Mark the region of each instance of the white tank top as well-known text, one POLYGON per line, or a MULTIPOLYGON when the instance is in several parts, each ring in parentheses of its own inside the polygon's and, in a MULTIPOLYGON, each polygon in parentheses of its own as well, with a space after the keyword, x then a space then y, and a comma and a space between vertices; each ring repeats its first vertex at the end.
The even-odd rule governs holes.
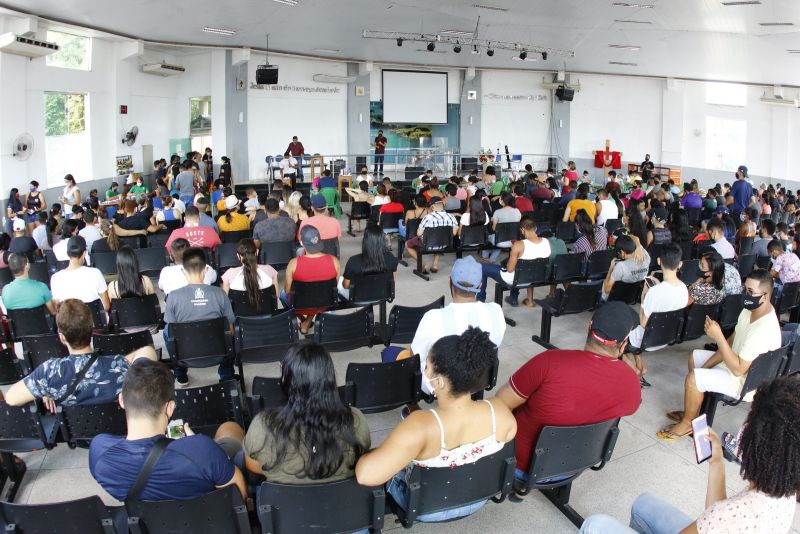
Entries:
MULTIPOLYGON (((550 243, 547 239, 542 238, 539 243, 534 243, 527 239, 523 240, 524 249, 522 254, 519 259, 522 260, 529 260, 549 257, 551 252, 550 243)), ((514 278, 514 272, 501 271, 501 277, 503 281, 510 285, 513 284, 514 278)))

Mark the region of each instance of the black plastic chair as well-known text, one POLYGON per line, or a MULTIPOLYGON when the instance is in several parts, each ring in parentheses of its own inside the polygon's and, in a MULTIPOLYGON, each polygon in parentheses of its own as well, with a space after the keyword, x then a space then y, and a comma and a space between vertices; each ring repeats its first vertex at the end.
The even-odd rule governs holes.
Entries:
POLYGON ((385 494, 383 487, 368 487, 359 485, 354 477, 346 480, 321 484, 292 485, 269 482, 262 483, 259 494, 258 513, 262 534, 278 534, 320 532, 353 532, 369 528, 371 532, 380 532, 384 524, 385 494))
POLYGON ((39 281, 46 284, 49 288, 50 284, 50 273, 48 269, 47 264, 43 262, 34 262, 29 264, 29 277, 30 279, 39 281))
POLYGON ((680 241, 672 241, 679 245, 682 251, 681 260, 685 262, 692 259, 692 257, 694 250, 694 244, 691 239, 680 241))
POLYGON ((50 414, 39 414, 36 403, 30 403, 24 406, 10 406, 4 401, 0 401, 0 451, 11 452, 28 452, 53 447, 58 429, 57 419, 50 414))
POLYGON ((293 310, 287 310, 272 316, 244 317, 237 317, 235 325, 235 355, 240 377, 244 378, 243 363, 268 363, 280 361, 289 349, 297 342, 299 337, 298 332, 297 320, 293 310))
POLYGON ((249 230, 242 230, 240 231, 228 231, 220 232, 220 239, 222 243, 227 243, 238 244, 241 239, 251 238, 253 233, 249 230))
POLYGON ((55 333, 56 330, 54 322, 46 306, 42 305, 34 308, 30 308, 7 310, 7 322, 9 327, 10 337, 9 342, 21 341, 24 337, 55 333))
POLYGON ((782 292, 778 300, 778 305, 776 308, 776 312, 779 318, 783 313, 788 313, 790 317, 789 322, 797 322, 798 318, 798 311, 800 311, 800 282, 791 282, 783 285, 782 292))
POLYGON ((423 273, 423 254, 440 254, 453 251, 453 242, 454 236, 453 231, 454 227, 448 226, 441 226, 439 227, 433 227, 425 228, 423 232, 421 248, 417 250, 417 265, 413 272, 414 274, 427 281, 430 279, 429 275, 423 273))
POLYGON ((148 239, 144 236, 128 236, 122 237, 121 235, 118 239, 120 247, 127 246, 134 249, 145 248, 148 239))
POLYGON ((188 500, 152 501, 126 501, 125 505, 128 515, 128 526, 132 534, 147 534, 189 532, 221 532, 233 534, 252 534, 247 509, 237 486, 233 484, 200 497, 188 500))
POLYGON ((288 264, 295 255, 296 247, 294 241, 285 241, 283 242, 261 242, 261 248, 259 254, 259 263, 263 265, 267 264, 279 271, 285 269, 288 264))
POLYGON ((97 298, 97 300, 86 303, 89 308, 92 315, 93 323, 95 329, 104 329, 108 327, 107 315, 101 300, 97 298))
POLYGON ((242 393, 238 380, 226 380, 226 381, 206 386, 180 389, 176 389, 175 409, 172 415, 172 420, 181 419, 190 426, 195 433, 201 433, 213 437, 220 425, 229 421, 236 422, 244 428, 245 426, 242 393))
POLYGON ((722 301, 720 305, 719 317, 718 321, 723 332, 727 338, 734 329, 738 322, 738 318, 743 308, 743 294, 727 295, 722 301))
POLYGON ((416 235, 421 221, 420 217, 407 220, 406 225, 406 238, 404 238, 398 233, 398 238, 397 259, 399 264, 407 267, 408 263, 403 260, 403 252, 406 241, 416 235))
POLYGON ((530 465, 528 471, 528 481, 517 486, 516 491, 524 495, 532 489, 538 489, 579 529, 584 519, 570 506, 569 501, 572 484, 579 475, 588 469, 601 470, 611 458, 619 433, 618 427, 620 418, 608 421, 578 426, 545 426, 542 430, 532 452, 530 465))
POLYGON ((559 317, 563 315, 575 314, 594 310, 598 304, 600 297, 602 284, 599 280, 588 283, 572 283, 565 289, 558 288, 553 298, 541 299, 535 299, 534 302, 540 306, 542 310, 540 332, 539 336, 532 336, 532 341, 538 344, 550 343, 552 317, 559 317))
POLYGON ((462 227, 459 239, 459 245, 456 252, 458 259, 462 257, 464 252, 479 251, 489 246, 488 239, 488 229, 486 225, 475 225, 473 226, 466 226, 462 227))
POLYGON ((334 256, 338 258, 340 255, 340 247, 338 238, 334 238, 330 239, 326 239, 320 240, 323 246, 321 252, 334 256))
POLYGON ((98 269, 105 276, 112 276, 117 275, 117 267, 116 263, 117 257, 117 252, 113 251, 114 252, 101 252, 91 253, 90 256, 92 266, 98 269))
POLYGON ((240 317, 247 317, 263 315, 271 315, 278 310, 277 296, 274 287, 269 287, 260 290, 261 302, 259 309, 249 302, 247 291, 231 290, 228 293, 228 297, 231 303, 235 316, 240 317))
POLYGON ((166 243, 168 242, 171 231, 161 231, 156 233, 148 235, 146 241, 147 247, 152 248, 166 247, 166 243))
POLYGON ((348 225, 347 234, 355 237, 352 227, 352 222, 355 221, 367 220, 370 218, 371 210, 369 203, 361 201, 362 202, 355 201, 351 203, 351 209, 350 213, 347 213, 348 219, 348 225))
POLYGON ((139 330, 132 332, 122 332, 98 334, 94 334, 92 338, 92 345, 95 351, 104 356, 125 355, 132 353, 134 351, 147 346, 154 346, 152 334, 147 330, 139 330))
POLYGON ((228 329, 227 320, 223 317, 189 323, 173 323, 168 325, 168 342, 174 347, 172 351, 172 361, 175 366, 186 367, 209 367, 233 360, 233 354, 232 339, 228 329))
POLYGON ((359 409, 364 413, 375 413, 387 411, 408 404, 417 404, 420 399, 421 375, 419 355, 415 355, 411 358, 385 363, 348 363, 345 382, 349 404, 359 409))
POLYGON ((681 342, 697 339, 705 335, 705 319, 707 316, 716 321, 719 315, 720 306, 716 304, 702 305, 695 302, 686 309, 686 314, 684 322, 684 328, 681 337, 681 342))
POLYGON ((339 299, 336 279, 332 279, 323 281, 307 282, 293 281, 291 287, 290 302, 293 308, 300 311, 312 309, 328 309, 336 307, 339 299))
POLYGON ((388 325, 386 335, 384 341, 385 347, 393 343, 400 344, 406 344, 411 343, 424 314, 433 309, 440 309, 444 307, 444 295, 436 300, 424 306, 414 307, 394 305, 389 315, 388 325))
POLYGON ((117 402, 103 404, 60 406, 56 407, 62 437, 70 448, 75 448, 79 445, 88 445, 92 438, 100 434, 108 434, 122 436, 127 435, 127 425, 124 411, 117 402))
POLYGON ((495 225, 495 237, 494 241, 495 245, 502 243, 519 240, 522 238, 520 230, 520 226, 518 222, 509 222, 505 223, 499 223, 495 225))
POLYGON ((317 314, 315 318, 314 335, 314 341, 324 346, 331 352, 339 352, 348 351, 367 346, 372 347, 375 340, 374 317, 371 307, 363 307, 348 313, 335 313, 325 312, 317 314))
MULTIPOLYGON (((253 378, 251 390, 251 414, 255 415, 261 411, 267 409, 275 409, 279 408, 285 404, 287 400, 282 387, 280 377, 263 377, 257 376, 253 378)), ((340 386, 337 388, 341 402, 349 407, 348 395, 348 391, 346 386, 340 386)))
POLYGON ((109 510, 98 496, 94 495, 86 498, 70 501, 45 504, 22 505, 9 502, 0 502, 0 526, 6 533, 47 534, 54 532, 72 532, 84 534, 116 534, 113 518, 109 510))
POLYGON ((146 248, 136 249, 135 251, 139 264, 139 270, 140 274, 151 277, 155 277, 159 276, 162 269, 168 265, 168 257, 166 248, 162 247, 156 248, 146 248))
POLYGON ((620 301, 629 305, 634 305, 639 301, 639 297, 642 292, 644 281, 628 283, 620 281, 616 281, 612 287, 611 291, 608 296, 607 301, 620 301))
MULTIPOLYGON (((165 233, 169 234, 173 231, 183 226, 183 220, 170 220, 168 221, 166 220, 159 223, 165 225, 166 229, 165 233)), ((155 234, 150 234, 153 235, 155 234)))
POLYGON ((629 350, 635 354, 640 354, 648 349, 665 345, 671 345, 679 341, 683 329, 685 314, 685 308, 666 312, 655 312, 650 315, 639 347, 634 347, 629 345, 629 350))
POLYGON ((6 285, 10 283, 14 280, 14 276, 11 272, 10 268, 7 267, 0 269, 0 290, 6 285))
POLYGON ((227 243, 222 243, 215 248, 216 268, 220 274, 228 269, 241 266, 241 261, 238 259, 237 254, 238 243, 226 242, 227 243))
POLYGON ((741 256, 747 255, 751 253, 755 238, 754 236, 744 237, 740 238, 739 243, 737 254, 741 256))
POLYGON ((58 334, 44 334, 35 336, 29 336, 22 339, 22 354, 26 369, 23 369, 27 374, 50 358, 67 356, 69 352, 67 347, 61 343, 60 339, 58 334))
POLYGON ((403 219, 404 215, 403 213, 383 213, 379 215, 378 223, 382 230, 387 234, 393 234, 399 232, 399 221, 403 219))
POLYGON ((24 362, 19 361, 11 348, 8 348, 0 350, 0 385, 8 385, 16 383, 23 377, 23 373, 25 370, 24 362))
POLYGON ((699 226, 702 210, 702 208, 686 208, 687 215, 689 224, 696 227, 700 227, 699 226))
POLYGON ((380 335, 382 335, 387 323, 387 302, 393 301, 395 296, 395 281, 393 273, 379 273, 375 274, 357 274, 351 282, 349 293, 348 304, 357 307, 379 305, 379 319, 378 324, 380 328, 380 335))
MULTIPOLYGON (((547 284, 549 280, 549 258, 538 258, 531 260, 518 260, 514 272, 514 279, 512 284, 496 281, 495 286, 495 301, 502 309, 503 303, 503 294, 505 290, 509 290, 513 288, 524 289, 531 287, 539 287, 547 284)), ((505 322, 511 326, 516 326, 516 321, 505 316, 505 322)))
POLYGON ((577 229, 575 222, 569 222, 559 221, 556 226, 555 237, 556 237, 562 240, 566 243, 572 243, 576 241, 577 229))
POLYGON ((800 344, 796 343, 791 347, 792 349, 787 354, 787 358, 784 367, 781 371, 781 376, 790 376, 794 375, 800 371, 800 344))
POLYGON ((132 297, 116 299, 111 299, 111 308, 110 313, 112 323, 115 329, 140 329, 144 328, 151 329, 157 329, 161 326, 163 317, 157 295, 155 293, 141 297, 132 297))
POLYGON ((757 268, 766 270, 770 268, 772 262, 772 258, 769 256, 759 256, 756 260, 756 266, 757 268))
POLYGON ((738 264, 738 270, 742 279, 746 279, 750 275, 754 269, 756 264, 757 258, 756 254, 746 254, 739 257, 737 262, 738 264))
POLYGON ((613 232, 622 226, 623 222, 619 217, 614 219, 607 219, 604 225, 609 235, 613 234, 613 232))
POLYGON ((452 468, 422 468, 415 466, 409 476, 409 496, 408 509, 404 510, 395 504, 393 508, 401 523, 407 528, 411 527, 419 516, 445 511, 491 499, 498 503, 503 502, 512 489, 513 478, 516 461, 514 452, 515 442, 512 440, 496 453, 482 458, 476 462, 452 468))
POLYGON ((699 267, 700 259, 692 259, 688 260, 683 260, 679 273, 679 277, 684 284, 688 286, 696 282, 701 275, 699 267))
POLYGON ((568 283, 580 280, 584 278, 584 255, 580 254, 567 253, 556 255, 551 266, 551 271, 550 282, 554 284, 564 283, 568 283))
POLYGON ((596 251, 591 254, 586 263, 586 268, 585 277, 590 280, 604 280, 610 268, 611 263, 615 257, 615 249, 606 249, 604 250, 596 251))
POLYGON ((739 397, 734 398, 715 392, 706 392, 700 412, 706 414, 709 426, 712 426, 718 403, 722 402, 726 406, 736 406, 743 402, 748 394, 756 390, 762 383, 767 382, 779 376, 784 369, 788 360, 788 346, 784 346, 778 349, 761 354, 753 361, 749 369, 739 397))

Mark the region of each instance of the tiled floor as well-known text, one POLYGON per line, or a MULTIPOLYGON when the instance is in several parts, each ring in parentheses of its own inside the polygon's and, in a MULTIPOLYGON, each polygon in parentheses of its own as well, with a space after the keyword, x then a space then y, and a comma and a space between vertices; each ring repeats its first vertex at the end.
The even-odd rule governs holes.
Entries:
MULTIPOLYGON (((602 512, 626 521, 633 501, 641 492, 654 492, 694 517, 704 509, 707 464, 697 466, 690 439, 667 443, 658 440, 654 433, 666 424, 665 412, 681 407, 686 361, 691 349, 701 347, 705 340, 701 339, 646 355, 652 388, 643 391, 643 403, 636 413, 621 422, 621 430, 612 461, 601 471, 587 471, 573 485, 571 504, 583 516, 602 512)), ((60 445, 50 451, 40 451, 24 455, 29 470, 16 501, 20 503, 38 503, 72 499, 98 494, 108 503, 116 502, 92 480, 87 465, 87 451, 60 445)), ((462 533, 515 532, 569 533, 577 530, 543 496, 533 493, 522 503, 488 504, 473 516, 456 522, 437 525, 416 524, 411 532, 456 532, 462 533)), ((539 330, 540 310, 505 306, 506 315, 517 320, 518 326, 508 328, 500 350, 499 384, 504 383, 519 366, 543 349, 531 342, 531 335, 539 330)), ((447 277, 454 258, 450 255, 443 257, 441 270, 428 283, 412 274, 412 266, 399 268, 395 303, 410 305, 427 303, 442 295, 449 297, 447 277)), ((589 314, 553 319, 551 343, 564 348, 582 348, 589 314)), ((382 442, 399 420, 399 410, 367 416, 372 432, 373 445, 382 442)), ((738 430, 750 406, 743 405, 735 408, 720 407, 714 427, 718 432, 738 430)), ((342 381, 348 361, 369 362, 379 358, 380 346, 334 355, 338 378, 342 381)), ((247 366, 245 371, 249 383, 254 375, 277 376, 278 364, 247 366)), ((727 484, 729 493, 740 490, 745 484, 734 465, 727 464, 727 484)), ((342 261, 360 251, 360 239, 343 235, 342 246, 342 261)), ((190 371, 193 386, 216 381, 215 370, 190 371)), ((386 529, 400 529, 391 516, 387 518, 386 529)), ((800 514, 796 514, 793 531, 800 534, 800 514)), ((536 292, 543 297, 545 288, 536 292)))

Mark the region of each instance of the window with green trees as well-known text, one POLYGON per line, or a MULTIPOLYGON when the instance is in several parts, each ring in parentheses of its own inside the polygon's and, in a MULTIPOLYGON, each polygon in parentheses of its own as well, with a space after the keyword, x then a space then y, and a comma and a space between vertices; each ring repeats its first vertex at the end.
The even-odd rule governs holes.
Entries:
POLYGON ((56 67, 83 70, 90 70, 91 46, 91 38, 55 31, 47 31, 47 41, 57 44, 60 48, 58 52, 46 56, 46 65, 56 67))
POLYGON ((86 94, 59 93, 45 92, 45 136, 60 136, 83 133, 86 128, 85 114, 86 108, 86 94))

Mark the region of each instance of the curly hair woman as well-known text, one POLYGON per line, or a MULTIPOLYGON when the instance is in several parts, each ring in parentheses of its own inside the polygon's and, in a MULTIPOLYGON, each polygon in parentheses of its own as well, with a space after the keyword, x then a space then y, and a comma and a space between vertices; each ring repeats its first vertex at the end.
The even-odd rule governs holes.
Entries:
MULTIPOLYGON (((407 509, 409 501, 408 478, 414 467, 448 469, 473 462, 496 453, 516 435, 516 421, 510 410, 497 398, 474 401, 470 395, 482 388, 485 375, 496 359, 496 346, 491 342, 488 333, 470 326, 462 335, 441 337, 430 350, 422 380, 437 399, 437 410, 413 411, 398 425, 378 448, 364 455, 356 466, 356 476, 360 484, 371 486, 387 483, 387 491, 401 508, 407 509)), ((450 510, 417 516, 417 520, 431 522, 448 520, 472 514, 483 506, 484 501, 450 510)))

